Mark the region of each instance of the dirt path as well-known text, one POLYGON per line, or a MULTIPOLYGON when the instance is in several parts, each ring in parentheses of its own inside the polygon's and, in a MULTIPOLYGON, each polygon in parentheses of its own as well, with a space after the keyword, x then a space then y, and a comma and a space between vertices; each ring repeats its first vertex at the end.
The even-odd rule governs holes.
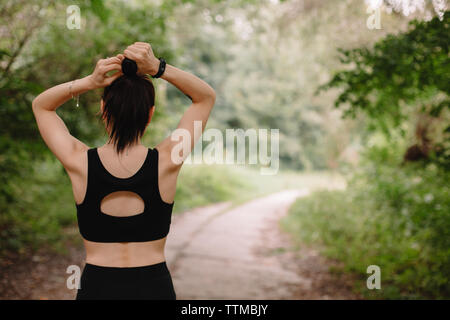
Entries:
MULTIPOLYGON (((351 279, 330 274, 328 270, 331 262, 325 260, 312 249, 294 249, 288 235, 279 230, 279 219, 286 214, 288 209, 298 196, 307 196, 308 190, 288 190, 253 200, 233 208, 230 203, 221 203, 196 209, 174 216, 166 247, 166 260, 172 275, 178 299, 358 299, 351 291, 351 279)), ((31 261, 13 264, 2 271, 3 275, 0 280, 0 299, 73 299, 76 291, 67 289, 66 284, 67 277, 66 268, 70 265, 83 266, 84 249, 78 248, 69 248, 69 254, 65 257, 36 254, 31 261)))
POLYGON ((286 214, 288 209, 297 197, 309 195, 307 190, 292 190, 281 192, 251 201, 237 207, 227 210, 227 204, 221 204, 195 210, 177 217, 172 225, 171 236, 167 242, 166 253, 169 268, 172 274, 178 299, 352 299, 357 298, 350 290, 349 279, 338 279, 328 272, 329 263, 320 257, 314 250, 308 249, 294 250, 288 236, 279 230, 279 219, 286 214))

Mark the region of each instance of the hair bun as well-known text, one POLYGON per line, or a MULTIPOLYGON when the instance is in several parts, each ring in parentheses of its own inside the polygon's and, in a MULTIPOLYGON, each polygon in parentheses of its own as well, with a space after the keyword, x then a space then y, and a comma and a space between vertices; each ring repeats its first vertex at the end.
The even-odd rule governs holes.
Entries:
POLYGON ((136 75, 138 67, 135 61, 127 58, 124 58, 123 62, 122 60, 122 71, 125 75, 129 76, 133 76, 136 75))

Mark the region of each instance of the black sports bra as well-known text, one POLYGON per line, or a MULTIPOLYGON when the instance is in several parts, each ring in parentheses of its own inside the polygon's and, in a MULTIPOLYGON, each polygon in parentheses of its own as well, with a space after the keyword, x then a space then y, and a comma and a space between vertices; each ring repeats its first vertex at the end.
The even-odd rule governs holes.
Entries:
POLYGON ((162 200, 158 185, 158 149, 149 147, 146 159, 140 169, 132 176, 128 178, 119 178, 112 175, 103 165, 99 157, 97 148, 88 149, 88 170, 87 187, 85 197, 81 204, 76 204, 79 230, 84 239, 95 242, 141 242, 161 239, 168 235, 171 222, 171 218, 174 202, 168 203, 162 200), (129 191, 137 194, 144 200, 144 211, 136 215, 121 217, 114 216, 103 213, 100 208, 102 199, 109 194, 118 191, 129 191))

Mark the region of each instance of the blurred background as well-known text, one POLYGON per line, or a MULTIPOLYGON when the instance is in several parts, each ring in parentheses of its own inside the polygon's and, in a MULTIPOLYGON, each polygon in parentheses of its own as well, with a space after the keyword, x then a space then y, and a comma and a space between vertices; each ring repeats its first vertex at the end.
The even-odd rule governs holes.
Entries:
MULTIPOLYGON (((117 54, 136 41, 150 42, 156 56, 165 57, 168 63, 195 74, 209 83, 217 91, 217 101, 206 129, 261 128, 280 130, 280 171, 274 176, 262 176, 257 165, 184 165, 179 178, 175 203, 175 231, 187 229, 190 213, 226 203, 230 206, 222 217, 237 208, 228 221, 240 222, 246 213, 257 209, 243 206, 252 201, 276 201, 271 196, 285 190, 306 190, 307 194, 291 194, 283 215, 263 226, 288 238, 275 245, 270 255, 279 268, 290 268, 285 283, 295 291, 278 298, 450 299, 449 94, 449 18, 446 1, 373 0, 266 0, 74 1, 6 1, 0 4, 0 299, 50 299, 69 298, 72 293, 65 286, 65 267, 83 260, 82 244, 76 226, 76 212, 69 178, 61 165, 46 147, 38 132, 31 108, 33 98, 48 87, 89 75, 98 59, 117 54), (381 268, 382 290, 368 290, 366 283, 368 265, 377 265, 381 268), (80 7, 81 28, 69 30, 66 25, 68 5, 80 7), (299 265, 309 266, 302 276, 310 285, 292 281, 299 265), (343 282, 339 294, 323 289, 343 282)), ((107 139, 98 115, 101 91, 81 95, 79 109, 71 100, 57 110, 72 134, 90 146, 101 146, 107 139)), ((143 142, 153 147, 175 128, 190 100, 165 81, 156 80, 156 113, 143 142)), ((196 289, 180 282, 175 283, 182 297, 216 298, 213 293, 188 294, 196 289)), ((239 297, 240 286, 236 284, 227 297, 239 297)), ((267 245, 254 238, 251 246, 264 249, 267 245)), ((249 264, 262 265, 257 253, 249 264)), ((262 278, 255 280, 255 289, 266 275, 261 268, 262 278)), ((266 296, 256 294, 249 291, 247 298, 266 296)))

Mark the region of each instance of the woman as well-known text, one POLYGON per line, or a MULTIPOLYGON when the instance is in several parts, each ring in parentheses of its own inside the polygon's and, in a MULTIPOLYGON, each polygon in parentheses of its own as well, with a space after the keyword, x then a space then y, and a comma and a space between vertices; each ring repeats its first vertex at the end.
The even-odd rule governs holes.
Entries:
POLYGON ((189 155, 198 137, 194 137, 194 121, 201 121, 203 131, 215 101, 215 91, 206 83, 194 75, 179 69, 154 56, 151 46, 146 43, 137 42, 115 57, 99 60, 92 75, 50 88, 34 99, 32 107, 41 135, 49 148, 60 161, 71 179, 80 232, 83 238, 86 251, 86 265, 82 273, 77 299, 176 299, 170 274, 165 263, 164 248, 167 234, 169 230, 178 174, 185 158, 189 155), (192 99, 192 103, 181 118, 177 128, 190 133, 190 141, 183 141, 183 148, 179 148, 180 141, 167 137, 153 148, 147 148, 141 144, 141 138, 154 113, 154 88, 147 75, 166 80, 192 99), (56 113, 56 109, 71 98, 96 88, 104 88, 101 104, 102 115, 109 138, 106 144, 97 148, 91 148, 71 135, 62 120, 56 113))

